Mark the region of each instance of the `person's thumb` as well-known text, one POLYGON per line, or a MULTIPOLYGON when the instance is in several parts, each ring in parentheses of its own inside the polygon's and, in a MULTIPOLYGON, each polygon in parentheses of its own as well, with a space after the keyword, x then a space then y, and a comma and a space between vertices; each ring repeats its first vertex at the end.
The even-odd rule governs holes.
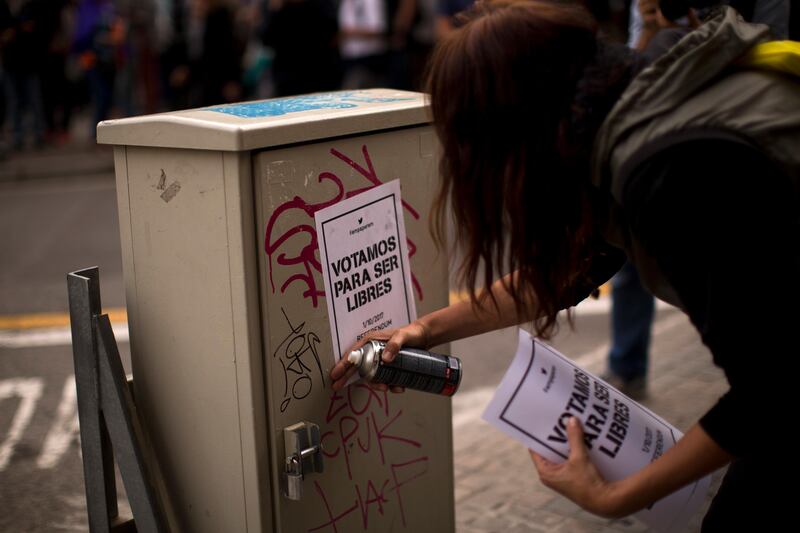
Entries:
POLYGON ((577 417, 572 416, 567 423, 567 433, 570 450, 569 460, 578 459, 582 459, 586 457, 588 453, 584 441, 584 433, 580 422, 577 417))

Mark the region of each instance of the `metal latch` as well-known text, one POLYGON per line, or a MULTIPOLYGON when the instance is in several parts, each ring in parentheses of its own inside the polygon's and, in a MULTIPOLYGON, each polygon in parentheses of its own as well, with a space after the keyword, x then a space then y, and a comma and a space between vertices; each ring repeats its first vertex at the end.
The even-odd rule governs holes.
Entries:
POLYGON ((315 472, 319 473, 323 472, 323 461, 319 425, 303 421, 283 429, 286 457, 285 464, 283 493, 289 500, 300 500, 302 496, 302 482, 307 474, 315 472))

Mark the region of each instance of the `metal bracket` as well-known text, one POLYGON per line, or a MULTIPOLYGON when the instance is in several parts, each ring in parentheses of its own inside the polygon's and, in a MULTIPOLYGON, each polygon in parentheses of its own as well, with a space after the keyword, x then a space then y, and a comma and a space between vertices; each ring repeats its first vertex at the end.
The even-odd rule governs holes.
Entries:
POLYGON ((283 429, 286 458, 283 479, 283 495, 291 500, 300 500, 302 496, 302 482, 307 474, 315 472, 319 473, 323 472, 323 460, 320 433, 318 425, 304 421, 292 425, 283 429))

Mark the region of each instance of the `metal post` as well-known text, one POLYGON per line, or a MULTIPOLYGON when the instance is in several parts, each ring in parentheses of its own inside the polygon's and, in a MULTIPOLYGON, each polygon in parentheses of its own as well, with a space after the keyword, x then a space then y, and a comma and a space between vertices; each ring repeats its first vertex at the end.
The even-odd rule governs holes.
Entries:
POLYGON ((113 520, 118 514, 112 445, 100 411, 100 392, 97 338, 94 333, 94 321, 101 311, 98 267, 93 267, 68 274, 69 303, 80 427, 85 486, 90 528, 91 532, 109 531, 113 520))
POLYGON ((134 402, 124 372, 109 318, 101 313, 98 268, 94 267, 68 274, 70 313, 84 471, 90 530, 94 532, 122 531, 167 532, 168 528, 142 453, 145 437, 136 414, 134 402), (118 514, 114 465, 115 452, 135 521, 119 521, 118 514))

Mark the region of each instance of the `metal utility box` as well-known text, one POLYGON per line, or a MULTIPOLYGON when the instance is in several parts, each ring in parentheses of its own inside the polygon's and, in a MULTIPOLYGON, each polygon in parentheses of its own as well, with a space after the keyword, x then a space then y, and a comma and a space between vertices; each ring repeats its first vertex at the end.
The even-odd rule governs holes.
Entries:
POLYGON ((186 532, 329 531, 382 531, 437 532, 454 530, 451 405, 448 399, 422 393, 383 394, 358 384, 334 395, 328 377, 333 358, 314 219, 315 211, 367 188, 400 178, 414 290, 419 315, 448 304, 447 257, 434 249, 426 222, 437 179, 437 149, 423 94, 378 89, 365 91, 331 93, 228 105, 102 122, 98 127, 98 143, 115 145, 114 151, 136 404, 151 437, 178 525, 186 532), (287 467, 287 428, 303 420, 318 425, 325 472, 308 474, 293 488, 302 492, 299 500, 290 500, 281 493, 287 467))

